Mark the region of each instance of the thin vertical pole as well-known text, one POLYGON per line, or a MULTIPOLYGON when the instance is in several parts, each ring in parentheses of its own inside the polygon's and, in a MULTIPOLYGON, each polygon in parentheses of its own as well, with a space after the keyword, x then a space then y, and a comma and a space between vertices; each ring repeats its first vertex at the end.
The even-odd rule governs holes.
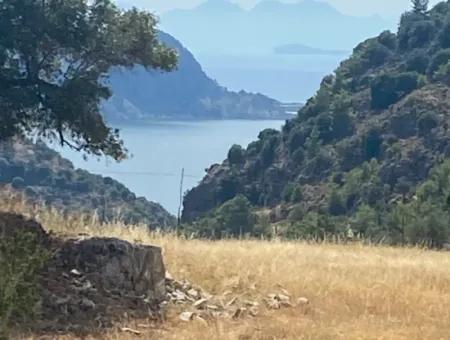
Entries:
POLYGON ((180 185, 179 200, 178 217, 178 226, 180 226, 181 222, 181 212, 183 201, 183 192, 184 174, 184 168, 182 168, 181 175, 180 185))

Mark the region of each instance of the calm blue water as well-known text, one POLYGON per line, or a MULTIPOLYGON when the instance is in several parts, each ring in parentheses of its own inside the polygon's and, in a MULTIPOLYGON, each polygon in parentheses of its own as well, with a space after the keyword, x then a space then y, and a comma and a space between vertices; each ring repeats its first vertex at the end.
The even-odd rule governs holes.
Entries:
POLYGON ((82 155, 67 149, 57 149, 77 167, 86 169, 94 173, 112 177, 123 183, 139 196, 145 196, 147 199, 161 203, 166 209, 175 214, 178 210, 179 200, 179 191, 181 168, 185 168, 184 190, 190 189, 198 183, 205 173, 206 168, 225 159, 228 151, 232 144, 238 144, 245 146, 256 138, 259 132, 266 128, 274 128, 279 129, 283 123, 282 121, 232 121, 170 122, 151 123, 145 126, 131 126, 121 127, 121 134, 132 157, 120 163, 104 159, 99 160, 95 159, 83 160, 82 155))

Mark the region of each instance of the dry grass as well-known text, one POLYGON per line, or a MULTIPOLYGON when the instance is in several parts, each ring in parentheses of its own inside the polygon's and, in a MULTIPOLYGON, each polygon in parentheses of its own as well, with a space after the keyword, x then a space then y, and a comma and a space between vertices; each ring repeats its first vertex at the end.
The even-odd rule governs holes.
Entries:
MULTIPOLYGON (((100 228, 93 223, 83 223, 78 219, 64 219, 52 213, 41 213, 38 217, 49 229, 59 233, 83 232, 90 235, 113 236, 142 243, 158 245, 163 248, 167 267, 174 277, 179 279, 186 278, 214 294, 221 294, 230 289, 236 294, 262 296, 277 290, 281 285, 295 297, 307 297, 310 301, 308 308, 298 307, 275 311, 263 310, 259 316, 236 321, 226 320, 216 320, 206 325, 199 322, 186 323, 179 321, 175 311, 169 311, 168 321, 162 325, 145 328, 139 325, 146 321, 141 320, 124 325, 143 331, 143 338, 167 339, 412 339, 450 339, 450 253, 427 251, 415 248, 405 249, 382 247, 369 247, 356 244, 348 245, 313 244, 272 241, 221 241, 217 242, 181 239, 174 236, 148 232, 141 227, 127 228, 118 224, 100 228)), ((124 339, 133 338, 132 334, 112 330, 100 338, 111 339, 124 339)), ((10 203, 8 209, 24 209, 10 203)))

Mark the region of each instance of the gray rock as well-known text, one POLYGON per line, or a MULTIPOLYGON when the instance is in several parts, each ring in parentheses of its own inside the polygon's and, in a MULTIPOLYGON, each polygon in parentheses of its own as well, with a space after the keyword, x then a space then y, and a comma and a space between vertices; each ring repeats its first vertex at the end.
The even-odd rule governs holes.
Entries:
POLYGON ((114 239, 91 238, 93 239, 66 242, 61 249, 58 256, 65 261, 66 266, 76 268, 76 272, 82 272, 91 282, 95 282, 96 288, 108 291, 116 291, 127 292, 136 296, 144 296, 148 299, 155 302, 162 302, 165 298, 166 294, 165 285, 165 269, 160 248, 151 246, 138 245, 134 245, 125 241, 114 239))

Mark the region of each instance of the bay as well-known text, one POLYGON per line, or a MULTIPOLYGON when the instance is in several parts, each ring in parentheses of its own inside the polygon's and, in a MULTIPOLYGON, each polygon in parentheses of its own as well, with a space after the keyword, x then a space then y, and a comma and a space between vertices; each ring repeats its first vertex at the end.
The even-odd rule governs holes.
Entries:
POLYGON ((88 170, 93 173, 111 177, 121 182, 138 195, 161 204, 171 213, 176 214, 179 206, 181 168, 185 169, 183 191, 188 190, 198 184, 205 174, 205 170, 215 163, 221 163, 226 157, 229 149, 234 143, 245 147, 258 136, 259 132, 267 128, 280 129, 284 122, 277 120, 227 120, 225 121, 207 121, 185 122, 181 121, 161 122, 154 122, 138 126, 120 126, 121 135, 131 155, 129 159, 118 163, 108 159, 89 158, 85 161, 81 154, 66 148, 55 148, 66 158, 72 161, 76 167, 88 170))

